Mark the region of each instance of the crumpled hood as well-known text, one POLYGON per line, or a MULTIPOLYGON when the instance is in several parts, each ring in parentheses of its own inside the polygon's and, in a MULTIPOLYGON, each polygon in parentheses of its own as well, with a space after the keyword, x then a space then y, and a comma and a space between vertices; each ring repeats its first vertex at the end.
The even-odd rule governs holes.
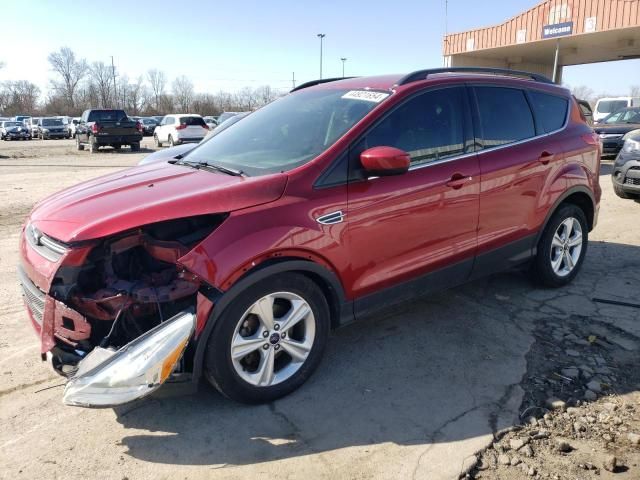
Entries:
POLYGON ((66 243, 100 238, 140 226, 161 221, 210 213, 222 213, 262 204, 277 200, 283 194, 287 179, 286 174, 277 174, 259 177, 240 177, 165 163, 131 168, 91 180, 69 188, 44 199, 35 206, 29 220, 41 231, 54 238, 66 243))

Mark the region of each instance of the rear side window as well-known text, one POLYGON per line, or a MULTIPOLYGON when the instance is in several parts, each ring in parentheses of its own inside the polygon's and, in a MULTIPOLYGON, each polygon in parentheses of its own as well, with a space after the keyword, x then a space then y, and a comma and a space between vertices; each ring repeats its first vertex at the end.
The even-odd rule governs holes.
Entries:
POLYGON ((406 151, 411 156, 411 165, 418 165, 460 154, 465 153, 465 141, 464 128, 465 122, 464 89, 460 87, 454 87, 427 92, 409 100, 394 111, 368 133, 364 139, 365 144, 360 146, 359 151, 377 146, 391 146, 406 151))
POLYGON ((126 113, 122 110, 94 110, 89 113, 87 121, 90 122, 101 122, 99 121, 107 122, 111 121, 116 122, 126 121, 127 117, 126 113))
POLYGON ((560 129, 564 124, 566 119, 568 106, 568 99, 554 95, 547 94, 536 91, 529 91, 532 102, 534 111, 539 124, 545 133, 548 133, 560 129))
POLYGON ((180 117, 180 125, 195 126, 206 126, 206 124, 203 118, 199 117, 191 116, 187 117, 180 117))
POLYGON ((499 87, 475 87, 475 90, 480 118, 480 144, 486 149, 508 144, 533 137, 536 135, 533 117, 524 92, 520 89, 499 87))

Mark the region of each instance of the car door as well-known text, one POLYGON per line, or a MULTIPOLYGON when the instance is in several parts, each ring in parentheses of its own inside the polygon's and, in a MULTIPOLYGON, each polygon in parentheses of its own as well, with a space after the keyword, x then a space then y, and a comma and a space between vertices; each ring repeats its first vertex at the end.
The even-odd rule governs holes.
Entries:
POLYGON ((88 132, 87 123, 88 115, 89 111, 84 111, 77 126, 76 133, 77 141, 80 143, 88 143, 88 132))
POLYGON ((160 133, 159 137, 162 142, 167 142, 170 134, 172 130, 173 124, 175 121, 174 117, 169 116, 165 116, 161 125, 160 133))
POLYGON ((472 132, 467 93, 464 85, 431 90, 417 94, 396 107, 375 125, 352 147, 350 155, 350 182, 348 190, 347 231, 351 262, 351 290, 356 298, 355 307, 356 316, 361 316, 390 300, 397 301, 429 290, 463 282, 470 275, 476 246, 476 230, 478 219, 479 168, 476 156, 472 151, 472 132), (399 148, 411 154, 410 170, 402 175, 366 179, 359 162, 360 153, 375 146, 389 146, 399 148))
POLYGON ((565 149, 562 138, 546 134, 566 124, 568 103, 565 97, 558 97, 565 104, 561 116, 547 109, 554 107, 535 95, 540 109, 540 122, 536 122, 532 109, 534 98, 524 89, 498 85, 477 85, 472 88, 475 99, 474 123, 480 168, 480 208, 478 230, 478 251, 473 274, 475 278, 516 265, 529 257, 535 244, 540 222, 545 186, 551 183, 546 180, 562 167, 565 149), (549 130, 545 132, 545 124, 549 130))

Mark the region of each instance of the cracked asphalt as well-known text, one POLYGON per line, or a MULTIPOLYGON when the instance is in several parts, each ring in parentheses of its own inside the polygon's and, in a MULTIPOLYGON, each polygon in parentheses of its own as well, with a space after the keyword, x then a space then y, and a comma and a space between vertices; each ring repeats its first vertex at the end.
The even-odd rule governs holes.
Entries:
POLYGON ((62 382, 38 356, 38 342, 26 320, 15 273, 18 234, 21 223, 35 201, 63 187, 134 163, 145 154, 77 154, 69 141, 46 141, 21 144, 0 144, 0 470, 0 478, 103 478, 107 479, 218 478, 231 479, 258 478, 454 479, 475 463, 475 453, 492 443, 495 433, 517 423, 525 392, 522 385, 528 369, 527 355, 541 338, 540 325, 552 318, 556 323, 576 315, 615 327, 623 344, 626 334, 640 338, 640 309, 593 302, 594 297, 637 303, 640 272, 640 204, 615 198, 605 164, 601 181, 604 190, 599 223, 592 235, 583 269, 572 285, 558 290, 536 289, 522 273, 500 274, 407 304, 378 317, 340 329, 332 335, 322 364, 310 381, 295 393, 270 405, 248 406, 232 403, 204 385, 195 395, 153 397, 141 403, 116 409, 94 410, 66 407, 61 404, 62 382))

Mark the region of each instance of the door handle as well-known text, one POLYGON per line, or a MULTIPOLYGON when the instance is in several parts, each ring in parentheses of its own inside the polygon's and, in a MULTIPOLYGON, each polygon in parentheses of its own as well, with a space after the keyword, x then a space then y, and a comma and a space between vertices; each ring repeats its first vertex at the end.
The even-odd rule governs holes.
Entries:
POLYGON ((449 187, 457 190, 463 187, 465 183, 472 180, 473 177, 464 175, 456 172, 446 184, 449 187))
POLYGON ((552 153, 547 151, 543 151, 538 159, 538 161, 544 165, 547 165, 550 161, 554 159, 555 155, 552 153))

